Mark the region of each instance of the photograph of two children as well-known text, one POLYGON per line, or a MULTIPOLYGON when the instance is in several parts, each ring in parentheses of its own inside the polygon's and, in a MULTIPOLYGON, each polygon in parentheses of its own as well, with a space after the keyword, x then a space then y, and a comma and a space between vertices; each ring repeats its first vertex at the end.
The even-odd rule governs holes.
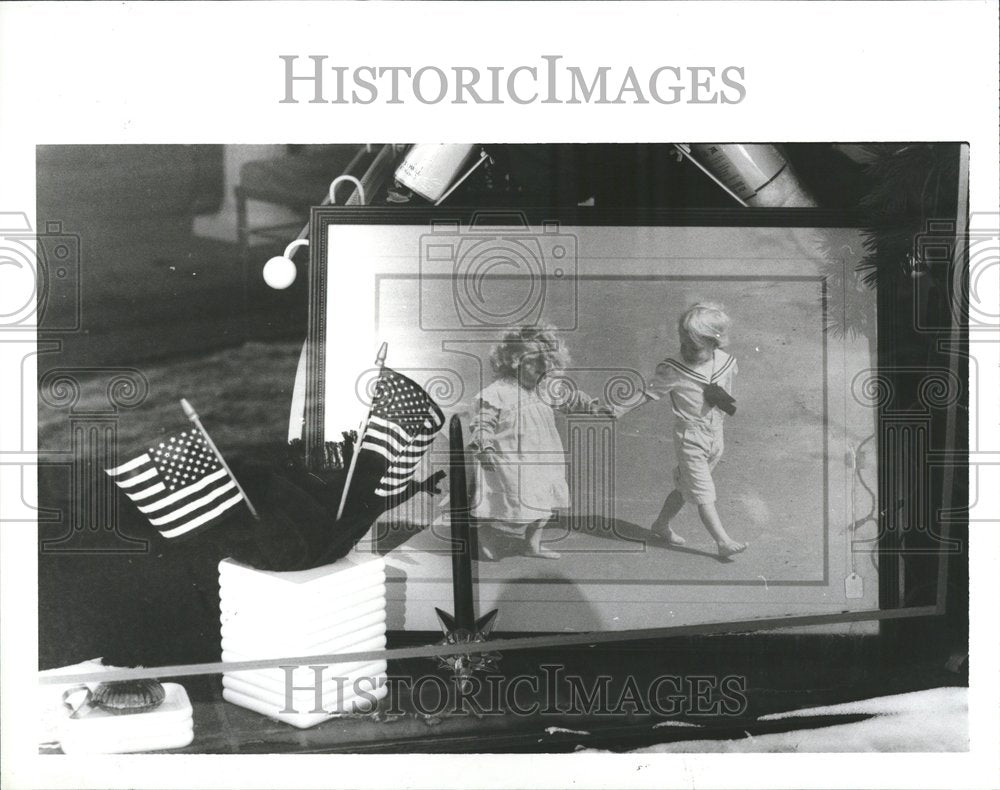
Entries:
MULTIPOLYGON (((873 462, 876 404, 869 390, 875 367, 875 290, 856 281, 862 246, 858 228, 748 227, 738 213, 707 222, 553 208, 485 215, 439 207, 418 217, 397 209, 365 216, 330 207, 312 218, 325 291, 324 357, 323 433, 336 438, 364 413, 364 383, 345 382, 344 370, 372 371, 373 350, 387 343, 389 365, 428 391, 447 419, 457 415, 463 427, 475 541, 477 594, 483 611, 500 606, 505 625, 518 630, 620 630, 782 615, 817 615, 877 608, 877 524, 863 515, 877 504, 877 472, 873 462), (852 574, 869 579, 847 598, 844 580, 852 574)), ((381 546, 394 560, 390 615, 400 628, 432 629, 433 601, 448 602, 450 547, 448 493, 419 495, 384 514, 363 546, 381 546)), ((448 468, 449 448, 444 432, 421 460, 417 479, 448 468)))

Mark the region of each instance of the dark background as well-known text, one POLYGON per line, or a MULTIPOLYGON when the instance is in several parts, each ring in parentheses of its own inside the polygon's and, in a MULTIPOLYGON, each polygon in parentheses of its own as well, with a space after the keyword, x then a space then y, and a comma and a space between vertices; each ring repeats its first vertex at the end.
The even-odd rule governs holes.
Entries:
MULTIPOLYGON (((57 342, 39 357, 39 377, 60 368, 88 369, 78 374, 86 383, 77 411, 102 400, 108 368, 138 368, 151 384, 149 398, 133 409, 121 409, 113 420, 120 436, 140 441, 184 422, 176 401, 182 394, 194 401, 218 443, 234 462, 282 452, 297 353, 306 332, 306 276, 281 293, 265 287, 259 274, 264 261, 295 235, 244 250, 237 243, 196 237, 191 230, 196 216, 217 212, 225 198, 224 146, 47 146, 37 149, 37 227, 44 232, 52 222, 79 238, 81 327, 73 332, 54 331, 75 306, 72 299, 51 299, 43 312, 39 340, 57 342)), ((39 553, 39 666, 45 669, 102 655, 109 663, 153 665, 218 660, 218 597, 216 564, 226 553, 224 528, 195 543, 163 542, 125 501, 117 503, 116 531, 88 522, 69 468, 75 451, 70 408, 39 403, 39 502, 43 509, 39 553)), ((668 145, 583 145, 490 146, 493 162, 451 197, 455 205, 575 205, 590 198, 599 206, 731 208, 732 200, 688 161, 678 161, 668 145)), ((947 615, 883 627, 879 646, 859 661, 881 656, 889 667, 930 656, 936 667, 967 644, 967 566, 964 549, 951 558, 947 615)), ((784 149, 800 178, 824 208, 880 212, 873 203, 891 176, 877 161, 862 164, 827 145, 787 145, 784 149)), ((289 190, 305 223, 307 206, 320 202, 332 174, 357 146, 288 146, 281 157, 240 174, 289 190)), ((886 210, 903 225, 920 229, 928 217, 954 214, 954 200, 931 204, 922 196, 886 210)), ((905 339, 886 351, 928 365, 926 337, 915 345, 905 339)), ((910 588, 897 603, 922 604, 937 588, 927 583, 910 588)), ((897 560, 920 579, 934 578, 931 560, 897 560)), ((800 670, 804 689, 822 669, 822 649, 800 670)), ((903 304, 910 297, 889 273, 881 284, 903 304)), ((101 475, 95 459, 83 459, 85 475, 101 475)), ((925 183, 919 162, 910 168, 913 182, 925 183)), ((960 503, 965 490, 959 473, 955 495, 960 503)), ((925 157, 954 155, 940 146, 925 157)), ((933 298, 944 304, 948 297, 942 289, 933 298)), ((617 660, 611 650, 597 662, 617 660)))

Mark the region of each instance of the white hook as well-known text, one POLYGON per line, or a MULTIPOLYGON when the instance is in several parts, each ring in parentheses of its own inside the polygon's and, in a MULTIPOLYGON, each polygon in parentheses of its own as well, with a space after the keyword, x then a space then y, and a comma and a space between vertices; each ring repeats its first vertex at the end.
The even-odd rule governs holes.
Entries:
POLYGON ((289 243, 281 256, 276 256, 268 260, 263 269, 263 276, 266 283, 271 287, 277 290, 281 290, 287 288, 296 280, 297 270, 292 258, 297 248, 309 245, 308 239, 300 238, 289 243))
POLYGON ((286 246, 283 256, 288 259, 291 259, 297 249, 302 246, 308 246, 309 242, 308 239, 295 239, 286 246))
POLYGON ((355 184, 362 204, 365 204, 365 195, 363 186, 359 180, 353 176, 349 175, 341 175, 334 179, 331 183, 329 190, 329 200, 332 205, 336 205, 335 194, 336 187, 343 181, 348 181, 355 184))

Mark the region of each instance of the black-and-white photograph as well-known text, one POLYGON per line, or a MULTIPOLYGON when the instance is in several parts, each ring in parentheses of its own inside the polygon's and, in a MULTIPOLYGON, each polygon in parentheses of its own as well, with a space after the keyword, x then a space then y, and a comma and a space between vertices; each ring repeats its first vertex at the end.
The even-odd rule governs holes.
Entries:
POLYGON ((166 752, 190 754, 655 751, 967 751, 968 483, 968 359, 955 351, 968 336, 968 145, 960 142, 775 143, 39 145, 36 149, 38 256, 38 633, 43 755, 166 752))
POLYGON ((545 2, 0 2, 0 787, 9 788, 646 788, 996 788, 1000 729, 1000 531, 1000 213, 999 8, 979 0, 545 2))

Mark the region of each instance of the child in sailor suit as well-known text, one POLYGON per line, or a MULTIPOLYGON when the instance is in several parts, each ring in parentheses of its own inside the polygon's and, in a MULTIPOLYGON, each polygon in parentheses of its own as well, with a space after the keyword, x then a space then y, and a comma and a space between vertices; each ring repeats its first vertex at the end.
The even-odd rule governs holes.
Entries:
POLYGON ((696 505, 703 524, 716 542, 720 557, 727 558, 746 549, 746 544, 733 540, 723 527, 715 506, 716 492, 712 474, 724 451, 723 411, 706 398, 706 386, 716 384, 731 395, 738 367, 735 357, 726 352, 730 320, 721 306, 705 302, 689 308, 679 320, 680 354, 666 359, 657 366, 656 374, 644 391, 647 401, 669 398, 674 417, 673 434, 677 465, 674 471, 674 486, 652 527, 654 534, 672 545, 680 545, 686 542, 669 525, 687 501, 696 505))

